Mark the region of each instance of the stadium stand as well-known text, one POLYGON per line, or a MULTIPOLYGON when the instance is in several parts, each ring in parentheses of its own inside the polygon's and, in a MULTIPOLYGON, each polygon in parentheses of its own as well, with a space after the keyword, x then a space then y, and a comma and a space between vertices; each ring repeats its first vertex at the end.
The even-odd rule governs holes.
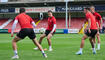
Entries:
MULTIPOLYGON (((72 18, 71 23, 71 24, 70 28, 73 29, 80 29, 82 25, 84 22, 84 18, 72 18), (78 24, 78 22, 79 22, 79 23, 78 24)), ((57 29, 65 29, 66 28, 65 25, 65 18, 57 18, 57 29)), ((41 20, 38 24, 36 28, 38 29, 44 27, 42 28, 47 28, 47 19, 42 19, 44 20, 41 20)), ((12 20, 8 25, 3 28, 4 29, 11 29, 13 22, 12 20)), ((20 28, 20 25, 18 23, 16 29, 17 30, 21 29, 20 28)), ((35 20, 34 18, 34 20, 37 24, 38 20, 35 20)), ((4 23, 4 22, 3 21, 3 23, 4 23)))
MULTIPOLYGON (((12 20, 9 24, 4 27, 3 29, 9 29, 7 30, 11 31, 11 28, 14 20, 12 20)), ((20 29, 20 24, 18 23, 16 27, 15 32, 18 32, 20 29)), ((5 22, 9 20, 7 19, 8 20, 3 20, 3 22, 0 22, 1 25, 5 23, 5 22)), ((36 19, 33 20, 36 22, 38 22, 38 20, 36 19)))
MULTIPOLYGON (((82 18, 72 18, 71 22, 70 25, 71 23, 70 29, 80 29, 84 23, 84 20, 86 19, 82 18)), ((65 29, 66 28, 65 23, 65 18, 57 18, 57 24, 56 22, 57 25, 57 29, 65 29)), ((45 28, 47 28, 47 19, 44 19, 40 21, 37 25, 36 29, 45 28)), ((10 30, 12 26, 13 22, 12 20, 8 25, 3 28, 4 29, 9 29, 10 30)), ((20 25, 18 23, 17 26, 15 30, 15 32, 19 31, 20 29, 20 25)), ((7 21, 8 20, 0 20, 1 21, 0 24, 1 25, 7 21)), ((105 26, 105 21, 103 19, 103 26, 105 26)), ((34 20, 37 24, 38 20, 35 20, 34 18, 34 20)))
POLYGON ((85 19, 83 18, 72 18, 71 23, 69 24, 71 24, 70 28, 73 29, 80 29, 81 27, 84 23, 85 19))
MULTIPOLYGON (((30 6, 32 10, 33 8, 34 7, 55 7, 55 12, 53 14, 57 19, 57 29, 66 29, 65 18, 65 12, 64 8, 65 2, 55 2, 58 1, 58 0, 43 0, 44 2, 40 3, 42 2, 38 2, 39 0, 35 2, 26 3, 28 2, 21 3, 17 3, 13 1, 22 1, 20 2, 25 1, 29 1, 27 0, 9 0, 9 3, 1 4, 0 7, 4 8, 2 7, 5 6, 4 12, 1 12, 0 17, 1 18, 12 18, 10 19, 16 18, 14 17, 18 14, 15 12, 10 13, 12 12, 8 12, 4 14, 5 10, 8 9, 6 10, 10 10, 7 8, 14 9, 12 8, 24 7, 29 8, 30 6), (48 2, 45 4, 45 1, 48 1, 50 1, 48 2), (51 1, 55 1, 53 2, 49 2, 51 1)), ((96 5, 104 4, 104 3, 100 1, 100 2, 97 3, 97 1, 95 2, 89 1, 88 4, 85 0, 84 3, 80 3, 79 1, 77 2, 68 2, 68 8, 70 5, 72 9, 77 9, 72 11, 72 10, 67 12, 71 13, 68 15, 71 15, 70 27, 68 26, 70 29, 80 29, 84 22, 84 18, 85 16, 82 10, 80 11, 78 10, 79 9, 78 5, 79 3, 80 7, 82 6, 89 5, 89 3, 91 3, 97 6, 98 7, 100 7, 96 5), (78 7, 75 7, 76 6, 78 7)), ((48 17, 46 12, 43 13, 44 17, 43 16, 44 19, 40 21, 38 19, 34 19, 35 22, 39 22, 36 28, 36 29, 43 28, 41 27, 46 28, 47 27, 47 23, 46 20, 47 22, 47 17, 48 17)), ((34 12, 36 13, 33 12, 31 13, 26 13, 29 15, 33 18, 38 18, 39 17, 39 13, 41 12, 34 12)), ((11 29, 13 21, 11 21, 8 25, 3 28, 4 29, 11 29)), ((105 12, 102 10, 97 10, 102 16, 102 18, 105 14, 105 12)), ((3 20, 3 22, 0 18, 0 25, 1 25, 7 21, 8 20, 3 20)), ((19 30, 20 29, 20 25, 18 23, 16 30, 19 30)), ((32 1, 36 1, 34 0, 29 0, 32 1)), ((63 0, 59 0, 60 1, 65 1, 63 0)), ((68 23, 69 25, 69 22, 68 23)))
MULTIPOLYGON (((73 29, 80 29, 82 25, 84 22, 84 18, 72 18, 71 23, 71 24, 70 28, 73 29), (79 23, 78 24, 78 22, 79 22, 79 23)), ((57 18, 57 24, 56 22, 57 26, 57 29, 65 29, 66 28, 65 23, 65 18, 57 18)), ((41 28, 42 27, 46 28, 47 26, 47 19, 45 19, 41 21, 37 26, 37 28, 41 28)))
POLYGON ((5 22, 9 20, 7 19, 0 19, 0 26, 5 22))

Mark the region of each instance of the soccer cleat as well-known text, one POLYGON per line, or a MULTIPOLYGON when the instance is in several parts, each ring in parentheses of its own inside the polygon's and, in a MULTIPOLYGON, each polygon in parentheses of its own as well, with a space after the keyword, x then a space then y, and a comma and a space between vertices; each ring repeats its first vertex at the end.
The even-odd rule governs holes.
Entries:
POLYGON ((78 55, 82 55, 82 51, 79 51, 75 54, 78 55))
POLYGON ((93 54, 96 54, 96 50, 95 51, 94 49, 93 54))
POLYGON ((52 51, 54 49, 50 48, 49 51, 52 51))
POLYGON ((35 48, 34 49, 34 50, 38 50, 40 48, 37 47, 35 48))
POLYGON ((20 56, 16 55, 11 58, 13 59, 18 59, 19 57, 20 56))
POLYGON ((46 57, 47 59, 47 55, 44 53, 42 53, 45 59, 46 57))

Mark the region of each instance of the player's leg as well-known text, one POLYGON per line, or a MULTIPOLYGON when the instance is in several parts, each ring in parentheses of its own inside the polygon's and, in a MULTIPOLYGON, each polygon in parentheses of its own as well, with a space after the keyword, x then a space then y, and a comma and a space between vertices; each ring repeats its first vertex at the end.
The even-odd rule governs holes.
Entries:
POLYGON ((93 51, 93 54, 96 54, 96 49, 95 51, 94 43, 95 37, 97 33, 97 30, 91 30, 91 33, 90 40, 93 51))
MULTIPOLYGON (((40 45, 41 43, 44 37, 45 39, 46 35, 47 34, 43 34, 40 36, 39 43, 40 45)), ((37 48, 35 48, 33 49, 38 50, 38 47, 35 47, 37 48)))
POLYGON ((96 47, 96 37, 93 41, 94 43, 94 47, 96 47))
MULTIPOLYGON (((27 30, 25 29, 21 29, 20 31, 15 37, 12 42, 14 52, 15 56, 11 57, 14 59, 17 58, 18 54, 17 56, 17 48, 16 44, 19 40, 24 39, 27 35, 27 30)), ((18 58, 19 58, 19 57, 18 56, 18 58)))
POLYGON ((48 34, 47 39, 49 47, 49 51, 52 51, 52 47, 51 40, 52 34, 48 34))
MULTIPOLYGON (((44 37, 45 39, 46 35, 47 37, 50 32, 49 30, 46 30, 44 34, 41 35, 39 41, 39 43, 40 45, 43 39, 44 37)), ((33 49, 38 50, 38 47, 35 47, 37 48, 35 48, 33 49)))
POLYGON ((17 46, 16 43, 20 40, 22 39, 16 36, 15 37, 12 41, 12 47, 14 51, 14 57, 13 55, 12 59, 19 58, 17 50, 17 46))
POLYGON ((83 46, 84 48, 85 39, 89 38, 88 37, 87 35, 84 35, 82 38, 80 46, 80 50, 75 54, 80 55, 82 54, 83 46))
POLYGON ((98 41, 97 51, 98 50, 100 50, 100 35, 99 31, 98 31, 96 36, 98 41))
POLYGON ((47 58, 47 56, 44 52, 44 51, 42 47, 38 42, 36 38, 36 36, 33 30, 34 29, 31 29, 27 30, 31 32, 28 34, 28 36, 31 40, 32 39, 33 42, 38 48, 42 53, 45 58, 47 58))
POLYGON ((93 53, 94 54, 96 54, 95 45, 94 47, 94 42, 95 38, 91 38, 91 36, 89 39, 92 47, 93 53))
POLYGON ((47 34, 43 34, 40 36, 39 43, 40 44, 41 44, 44 37, 45 39, 46 35, 47 34))
POLYGON ((38 42, 36 39, 36 38, 32 40, 33 42, 38 48, 42 53, 45 58, 47 58, 47 56, 44 51, 42 47, 38 42))

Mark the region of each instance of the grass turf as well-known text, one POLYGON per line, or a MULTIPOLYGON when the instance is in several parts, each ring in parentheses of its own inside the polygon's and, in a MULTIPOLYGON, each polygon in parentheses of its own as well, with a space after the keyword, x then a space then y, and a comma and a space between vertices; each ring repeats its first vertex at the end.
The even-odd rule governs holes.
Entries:
MULTIPOLYGON (((46 51, 45 51, 48 56, 48 58, 43 58, 43 57, 40 51, 36 51, 32 49, 35 47, 32 41, 28 38, 27 37, 23 40, 17 43, 18 47, 18 53, 20 58, 18 59, 15 60, 105 60, 105 34, 103 34, 99 35, 101 36, 101 50, 96 52, 98 53, 94 55, 92 53, 91 46, 88 39, 86 40, 85 41, 85 45, 83 51, 83 55, 75 55, 75 53, 79 50, 81 39, 81 37, 84 35, 80 34, 55 34, 52 39, 53 52, 52 50, 52 52, 46 51)), ((14 54, 12 48, 11 42, 13 38, 10 37, 10 34, 0 34, 0 60, 12 60, 11 58, 14 54)), ((48 44, 46 38, 45 38, 42 43, 43 48, 47 48, 48 50, 48 44)), ((41 34, 37 34, 37 39, 39 39, 40 35, 41 34)))

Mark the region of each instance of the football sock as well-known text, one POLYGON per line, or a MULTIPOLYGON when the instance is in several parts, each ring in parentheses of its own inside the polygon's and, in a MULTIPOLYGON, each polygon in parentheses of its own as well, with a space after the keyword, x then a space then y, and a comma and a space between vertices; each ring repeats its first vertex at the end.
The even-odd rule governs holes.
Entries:
POLYGON ((49 49, 52 49, 52 46, 49 46, 49 49))
POLYGON ((44 53, 44 50, 40 51, 43 53, 44 53))
POLYGON ((98 47, 99 50, 100 48, 100 44, 99 42, 97 47, 98 47))
POLYGON ((83 49, 84 48, 80 48, 81 53, 83 49))
POLYGON ((18 51, 17 53, 17 50, 14 50, 14 54, 17 55, 18 51))
POLYGON ((95 48, 91 48, 93 49, 94 52, 95 50, 95 48))

